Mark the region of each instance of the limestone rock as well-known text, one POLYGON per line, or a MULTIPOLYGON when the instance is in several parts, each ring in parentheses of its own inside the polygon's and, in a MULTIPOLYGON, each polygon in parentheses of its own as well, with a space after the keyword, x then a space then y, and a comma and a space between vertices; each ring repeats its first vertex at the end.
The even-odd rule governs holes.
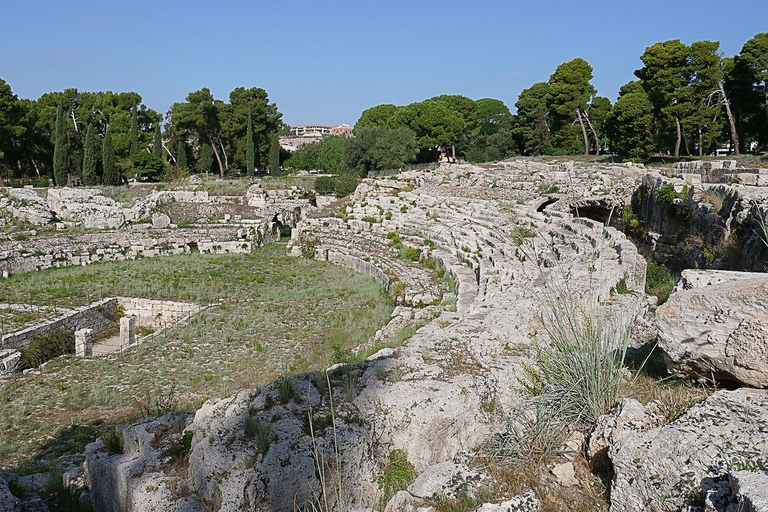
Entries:
POLYGON ((0 377, 3 376, 9 375, 14 372, 18 368, 21 361, 22 355, 20 351, 15 349, 4 349, 0 351, 0 377))
POLYGON ((575 469, 572 462, 565 462, 554 466, 551 470, 552 474, 556 477, 558 483, 565 487, 571 487, 580 483, 575 474, 575 469))
POLYGON ((152 215, 152 228, 157 229, 163 229, 168 228, 171 222, 170 218, 167 214, 161 213, 157 213, 152 215))
POLYGON ((452 499, 459 497, 461 493, 467 493, 474 497, 478 489, 489 477, 463 464, 458 464, 448 461, 430 466, 407 488, 408 492, 414 496, 431 500, 452 499))
POLYGON ((718 391, 673 422, 647 432, 626 437, 613 445, 608 451, 614 470, 611 492, 611 512, 626 512, 649 509, 663 498, 669 510, 678 510, 695 499, 704 498, 708 490, 712 489, 712 482, 727 476, 729 472, 745 468, 764 468, 768 463, 768 391, 743 388, 735 391, 718 391))
POLYGON ((624 398, 612 411, 598 418, 590 435, 587 450, 587 455, 592 469, 598 471, 609 468, 608 449, 616 442, 631 435, 647 431, 660 426, 664 418, 660 403, 652 402, 645 407, 637 400, 633 398, 624 398))
POLYGON ((0 209, 8 210, 13 218, 25 221, 37 226, 45 225, 53 221, 54 216, 48 207, 47 202, 33 190, 24 188, 3 188, 3 193, 0 197, 0 209))
POLYGON ((125 222, 123 208, 110 198, 105 197, 99 189, 80 189, 62 188, 60 189, 49 189, 48 194, 48 206, 56 215, 59 219, 80 222, 87 228, 114 229, 121 227, 125 222))
POLYGON ((754 387, 768 388, 768 310, 765 305, 768 300, 768 275, 764 273, 685 271, 683 280, 684 288, 671 295, 668 301, 657 309, 656 319, 659 335, 659 346, 668 359, 668 371, 673 372, 680 371, 690 374, 738 382, 754 387))
POLYGON ((515 496, 509 500, 498 504, 494 504, 486 503, 475 509, 475 512, 538 512, 541 508, 541 504, 533 491, 530 490, 523 494, 515 496))
POLYGON ((729 480, 735 498, 739 506, 737 510, 745 512, 763 512, 768 511, 768 474, 762 472, 742 471, 734 471, 729 474, 729 480))
POLYGON ((5 473, 0 468, 0 512, 16 512, 22 509, 21 501, 15 496, 11 492, 9 488, 5 473))

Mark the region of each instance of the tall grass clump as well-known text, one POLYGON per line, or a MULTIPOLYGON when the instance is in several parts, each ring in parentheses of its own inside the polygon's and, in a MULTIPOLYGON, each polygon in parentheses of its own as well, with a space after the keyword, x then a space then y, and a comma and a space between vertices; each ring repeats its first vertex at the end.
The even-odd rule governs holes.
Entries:
MULTIPOLYGON (((506 463, 526 465, 532 462, 541 462, 558 451, 566 436, 573 430, 586 429, 617 403, 627 385, 624 363, 629 343, 632 322, 625 319, 618 308, 601 303, 601 285, 604 281, 604 261, 597 255, 592 261, 583 260, 578 264, 586 267, 587 279, 576 279, 557 262, 547 275, 542 267, 537 268, 545 284, 537 294, 540 303, 543 328, 531 364, 523 364, 523 375, 517 378, 528 396, 508 417, 505 425, 492 441, 492 456, 506 463), (577 289, 576 282, 585 287, 577 289)), ((536 257, 526 256, 527 261, 541 261, 536 257)), ((601 254, 600 248, 596 247, 595 254, 601 254)), ((536 248, 532 242, 527 250, 536 248)))

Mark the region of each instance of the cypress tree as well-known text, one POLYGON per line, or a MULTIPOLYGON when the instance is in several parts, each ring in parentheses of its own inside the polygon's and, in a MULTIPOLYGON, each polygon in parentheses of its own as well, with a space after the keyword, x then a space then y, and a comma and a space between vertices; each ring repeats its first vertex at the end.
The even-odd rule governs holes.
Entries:
POLYGON ((187 160, 186 149, 185 144, 183 138, 180 137, 178 142, 177 151, 176 164, 179 169, 187 169, 187 160))
POLYGON ((158 121, 155 125, 153 148, 152 155, 163 161, 163 157, 162 144, 160 123, 158 121))
POLYGON ((206 173, 210 172, 213 161, 213 157, 211 148, 209 144, 205 142, 203 142, 198 155, 198 159, 197 164, 198 170, 202 173, 206 173))
POLYGON ((255 164, 255 152, 253 136, 252 119, 250 115, 249 115, 248 119, 246 141, 246 174, 250 175, 254 174, 255 164))
POLYGON ((130 147, 129 156, 133 156, 139 149, 139 142, 138 123, 137 116, 138 104, 135 104, 133 110, 131 126, 130 131, 130 147))
POLYGON ((67 184, 68 174, 67 137, 66 130, 66 124, 63 105, 59 104, 57 111, 57 115, 55 127, 55 138, 54 159, 53 164, 55 185, 59 186, 64 186, 67 184))
POLYGON ((280 174, 280 148, 278 136, 274 135, 271 142, 269 153, 269 163, 271 174, 276 175, 280 174))
POLYGON ((82 176, 84 184, 89 186, 97 184, 97 162, 96 149, 98 137, 93 126, 90 123, 87 128, 84 149, 83 167, 82 176))
POLYGON ((103 147, 102 154, 104 175, 103 176, 103 181, 105 185, 120 185, 121 183, 120 177, 115 165, 115 155, 110 127, 108 126, 103 142, 103 147))

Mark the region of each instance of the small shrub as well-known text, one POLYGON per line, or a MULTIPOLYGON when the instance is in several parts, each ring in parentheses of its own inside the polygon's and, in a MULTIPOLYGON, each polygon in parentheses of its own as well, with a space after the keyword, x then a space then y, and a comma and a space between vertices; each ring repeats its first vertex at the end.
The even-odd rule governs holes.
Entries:
POLYGON ((122 454, 124 450, 124 443, 122 434, 116 431, 114 427, 111 427, 107 432, 102 433, 100 437, 102 440, 106 449, 113 454, 122 454))
POLYGON ((615 287, 615 289, 616 293, 621 294, 630 294, 634 293, 632 291, 628 289, 626 282, 626 278, 621 278, 623 279, 619 280, 615 287))
POLYGON ((663 304, 668 298, 678 281, 680 276, 669 269, 666 265, 659 263, 652 259, 649 259, 648 262, 646 276, 646 293, 650 295, 655 295, 658 299, 658 305, 663 304))
POLYGON ((404 255, 407 260, 416 262, 420 260, 421 255, 421 251, 415 248, 409 247, 404 250, 405 251, 404 255))
POLYGON ((191 450, 191 445, 193 437, 193 432, 188 430, 182 433, 174 444, 171 445, 165 453, 165 455, 170 456, 177 460, 181 460, 187 457, 191 450))
POLYGON ((400 450, 392 450, 389 456, 389 463, 385 469, 383 474, 378 478, 378 484, 382 494, 380 503, 383 508, 386 504, 398 491, 405 490, 414 480, 416 475, 414 467, 408 460, 405 454, 400 450))
POLYGON ((254 440, 259 453, 265 454, 268 450, 271 443, 271 434, 269 424, 258 418, 256 410, 250 406, 243 417, 243 426, 246 437, 250 439, 254 440))
POLYGON ((11 478, 7 483, 9 490, 14 497, 21 499, 25 499, 28 495, 28 485, 19 482, 17 478, 11 478))
POLYGON ((140 336, 147 336, 154 333, 156 331, 153 327, 145 325, 139 325, 136 329, 136 333, 140 336))
POLYGON ((284 378, 279 381, 279 398, 282 403, 286 403, 292 400, 299 402, 300 396, 293 385, 292 381, 288 378, 284 378))
POLYGON ((147 392, 143 399, 134 399, 139 410, 140 414, 143 418, 158 417, 177 410, 179 406, 179 401, 176 395, 176 390, 173 384, 167 393, 163 393, 160 389, 156 389, 151 392, 147 392))

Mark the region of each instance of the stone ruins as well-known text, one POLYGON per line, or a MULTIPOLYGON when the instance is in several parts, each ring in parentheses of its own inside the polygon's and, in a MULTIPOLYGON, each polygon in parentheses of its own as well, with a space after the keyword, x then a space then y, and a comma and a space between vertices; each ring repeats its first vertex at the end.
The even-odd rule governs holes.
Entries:
MULTIPOLYGON (((157 191, 124 208, 95 190, 49 190, 46 200, 32 190, 5 189, 0 198, 5 216, 42 227, 56 222, 60 231, 0 242, 0 267, 6 275, 58 266, 185 252, 243 252, 290 233, 289 254, 340 264, 372 277, 398 301, 390 321, 369 344, 389 335, 406 319, 419 319, 423 326, 398 348, 385 348, 362 361, 322 371, 287 376, 259 389, 247 389, 227 398, 210 400, 195 412, 173 413, 119 428, 125 449, 113 454, 101 438, 87 446, 84 465, 65 472, 66 484, 94 511, 292 511, 315 502, 322 493, 317 454, 328 482, 342 482, 330 503, 349 510, 434 511, 436 501, 478 496, 495 478, 476 458, 525 398, 520 385, 533 363, 537 344, 546 342, 547 294, 566 288, 577 303, 631 333, 631 348, 643 354, 658 343, 661 366, 674 375, 729 383, 697 406, 672 414, 662 402, 624 399, 587 432, 575 430, 544 474, 541 486, 579 487, 586 477, 576 469, 578 457, 610 468, 610 510, 768 511, 768 288, 765 271, 768 237, 764 229, 768 198, 760 170, 740 169, 731 161, 677 165, 672 169, 518 161, 489 166, 448 165, 363 181, 346 201, 320 209, 298 188, 272 192, 253 184, 244 196, 216 196, 197 191, 157 191), (688 269, 665 305, 645 294, 647 263, 643 255, 682 263, 688 269), (403 453, 415 472, 414 482, 381 504, 381 476, 393 453, 403 453), (208 214, 183 225, 152 211, 160 204, 208 214), (169 446, 184 436, 191 440, 188 461, 179 469, 166 454, 169 446), (243 425, 254 420, 269 427, 266 446, 255 441, 243 425), (717 270, 737 256, 749 273, 717 270), (433 278, 437 272, 450 276, 457 286, 450 291, 433 278), (304 399, 284 399, 280 388, 290 384, 304 399), (634 243, 618 228, 629 228, 640 220, 634 243), (307 432, 307 416, 316 420, 312 436, 307 432), (400 242, 414 261, 401 258, 400 242)), ((159 304, 139 298, 113 298, 48 321, 71 329, 86 357, 101 316, 121 309, 119 344, 132 345, 130 331, 162 314, 171 325, 202 305, 159 304)), ((536 489, 478 505, 476 511, 540 510, 536 489)), ((0 511, 21 509, 23 503, 8 490, 7 477, 0 471, 0 511)), ((23 332, 4 335, 3 344, 23 345, 23 332)), ((0 351, 0 365, 13 366, 8 350, 0 351)))

